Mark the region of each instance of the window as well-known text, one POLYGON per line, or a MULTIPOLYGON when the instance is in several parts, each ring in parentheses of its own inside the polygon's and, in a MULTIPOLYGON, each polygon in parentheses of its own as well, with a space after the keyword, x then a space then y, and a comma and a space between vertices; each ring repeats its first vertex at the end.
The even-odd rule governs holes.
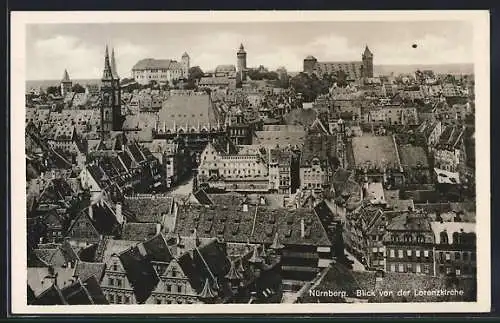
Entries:
POLYGON ((162 300, 160 298, 156 298, 156 304, 162 304, 162 300))
POLYGON ((413 250, 409 249, 407 251, 407 256, 410 257, 411 257, 412 253, 412 251, 413 250))
POLYGON ((420 257, 420 250, 416 250, 415 252, 415 256, 418 257, 420 257))
POLYGON ((429 251, 428 250, 424 250, 424 257, 429 257, 429 251))
POLYGON ((168 284, 167 283, 166 288, 167 292, 171 292, 172 290, 172 286, 168 284))
POLYGON ((108 285, 110 286, 114 286, 114 279, 112 278, 108 278, 108 285))
POLYGON ((425 264, 424 267, 424 273, 428 274, 430 270, 430 268, 428 264, 425 264))
POLYGON ((115 303, 114 296, 114 294, 109 294, 108 301, 109 299, 109 303, 115 303))
POLYGON ((469 256, 468 252, 464 252, 462 256, 463 257, 463 261, 468 261, 469 256))
POLYGON ((399 258, 403 258, 403 250, 398 250, 398 256, 399 258))
POLYGON ((173 268, 171 274, 172 276, 173 277, 177 277, 177 271, 174 267, 174 270, 173 268))
POLYGON ((399 272, 404 272, 404 265, 403 264, 399 264, 398 269, 399 272))
POLYGON ((184 286, 180 285, 177 285, 177 291, 178 293, 182 293, 182 287, 184 286))
POLYGON ((126 304, 130 304, 130 297, 129 296, 125 296, 124 299, 124 303, 126 304))
POLYGON ((122 287, 122 279, 116 279, 116 286, 118 287, 122 287))
POLYGON ((421 273, 421 265, 420 264, 416 264, 416 273, 421 273))
POLYGON ((446 253, 445 256, 446 261, 450 261, 451 260, 451 256, 450 253, 446 253))
POLYGON ((390 257, 393 258, 395 257, 395 250, 391 249, 390 252, 390 257))
POLYGON ((460 276, 461 274, 461 270, 458 266, 455 271, 456 276, 460 276))
POLYGON ((455 260, 461 260, 461 256, 460 252, 455 252, 454 256, 455 260))
POLYGON ((122 296, 121 295, 117 295, 117 302, 118 304, 122 304, 122 296))

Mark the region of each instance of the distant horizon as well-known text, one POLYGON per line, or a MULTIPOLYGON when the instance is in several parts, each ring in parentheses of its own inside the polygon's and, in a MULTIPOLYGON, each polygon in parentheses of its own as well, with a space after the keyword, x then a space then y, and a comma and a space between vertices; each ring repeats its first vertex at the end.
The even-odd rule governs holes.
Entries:
POLYGON ((26 79, 61 79, 64 69, 68 69, 70 77, 86 79, 101 75, 104 64, 104 51, 106 44, 114 48, 118 73, 123 77, 130 77, 132 67, 141 59, 148 57, 179 60, 185 51, 190 55, 191 66, 199 66, 204 70, 213 70, 217 65, 236 64, 236 52, 242 43, 247 53, 247 66, 263 65, 273 70, 283 66, 289 71, 301 71, 304 58, 312 54, 320 61, 360 61, 366 45, 374 55, 374 65, 446 64, 450 63, 465 64, 474 62, 474 49, 472 35, 472 26, 468 21, 316 21, 306 22, 288 21, 280 22, 194 23, 73 23, 30 24, 26 29, 26 79))
MULTIPOLYGON (((424 63, 420 64, 374 64, 374 71, 375 77, 385 75, 392 72, 396 74, 405 74, 414 72, 417 70, 407 71, 413 68, 424 67, 441 67, 439 70, 444 67, 461 67, 465 69, 472 69, 472 71, 465 72, 466 74, 473 73, 474 66, 474 62, 467 62, 465 63, 446 63, 428 64, 424 63), (398 71, 391 71, 387 68, 395 68, 404 69, 404 72, 398 71), (380 69, 384 70, 384 73, 380 73, 380 69)), ((51 79, 26 79, 26 82, 59 82, 62 78, 53 78, 51 79)), ((72 77, 70 69, 68 72, 72 81, 79 81, 100 80, 101 77, 88 78, 84 78, 72 77)), ((438 74, 463 74, 464 72, 460 71, 443 72, 435 71, 437 75, 438 74)), ((297 74, 303 72, 302 70, 298 71, 287 71, 288 74, 297 74)), ((121 79, 128 78, 133 78, 129 75, 125 76, 119 75, 121 79)), ((206 70, 202 69, 205 73, 213 70, 206 70)), ((256 66, 249 68, 258 68, 256 66)), ((273 71, 273 68, 268 70, 273 71)))

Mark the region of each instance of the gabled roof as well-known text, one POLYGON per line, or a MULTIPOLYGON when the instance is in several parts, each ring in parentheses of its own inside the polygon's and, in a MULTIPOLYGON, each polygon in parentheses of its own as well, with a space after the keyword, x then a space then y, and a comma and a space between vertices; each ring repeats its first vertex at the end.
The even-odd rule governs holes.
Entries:
POLYGON ((169 248, 164 235, 161 233, 154 237, 142 243, 143 246, 150 261, 168 263, 174 258, 169 248))
POLYGON ((123 252, 118 256, 126 272, 127 277, 133 288, 136 299, 139 304, 143 303, 147 300, 159 281, 159 277, 151 263, 146 259, 137 246, 135 246, 123 252))
POLYGON ((108 304, 108 302, 102 291, 98 282, 94 276, 89 276, 86 280, 82 280, 78 279, 75 283, 62 289, 61 293, 69 305, 75 305, 108 304))
POLYGON ((76 264, 74 276, 78 278, 82 281, 84 281, 93 276, 95 277, 98 282, 100 282, 104 275, 105 267, 105 263, 95 262, 78 261, 76 264))
POLYGON ((134 222, 140 222, 161 223, 164 214, 170 214, 172 211, 174 200, 172 197, 155 196, 149 197, 140 197, 126 198, 123 202, 123 214, 129 218, 134 220, 134 222))
POLYGON ((68 305, 68 304, 65 298, 62 294, 60 289, 54 284, 50 287, 51 288, 46 289, 43 293, 38 296, 33 303, 33 305, 68 305))

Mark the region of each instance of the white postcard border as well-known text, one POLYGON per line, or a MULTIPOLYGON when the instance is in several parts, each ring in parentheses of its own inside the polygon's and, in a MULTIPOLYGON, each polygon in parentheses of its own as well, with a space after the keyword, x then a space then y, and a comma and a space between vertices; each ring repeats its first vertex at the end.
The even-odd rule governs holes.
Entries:
POLYGON ((79 11, 67 12, 11 12, 11 88, 10 116, 11 120, 11 213, 10 217, 11 247, 11 310, 13 314, 187 314, 224 314, 249 313, 255 314, 332 313, 398 313, 489 312, 491 304, 490 251, 490 102, 489 11, 442 11, 281 11, 171 12, 150 11, 134 12, 85 12, 79 11), (26 221, 25 164, 23 154, 25 145, 24 140, 26 57, 26 25, 38 23, 123 23, 226 22, 356 21, 449 21, 452 20, 470 21, 474 30, 474 66, 476 85, 476 143, 476 164, 477 202, 477 302, 465 303, 392 303, 336 304, 269 304, 249 305, 224 304, 210 305, 114 305, 98 306, 82 305, 60 306, 28 306, 26 302, 27 296, 26 221))

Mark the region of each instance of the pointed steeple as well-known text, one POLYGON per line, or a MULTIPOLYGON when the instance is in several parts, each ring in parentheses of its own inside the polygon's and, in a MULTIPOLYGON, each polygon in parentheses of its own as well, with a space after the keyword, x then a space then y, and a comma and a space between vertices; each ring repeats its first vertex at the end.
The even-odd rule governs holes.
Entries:
POLYGON ((262 245, 262 249, 260 255, 260 257, 265 259, 266 255, 265 245, 263 243, 262 245))
POLYGON ((182 54, 182 58, 189 58, 189 56, 187 52, 184 52, 183 56, 182 54))
POLYGON ((245 273, 245 269, 243 265, 243 259, 240 259, 237 269, 238 273, 243 277, 244 273, 245 273))
POLYGON ((241 274, 239 273, 234 262, 231 261, 231 266, 229 271, 225 276, 226 279, 233 281, 238 280, 242 278, 241 274))
POLYGON ((203 288, 199 295, 198 295, 200 299, 207 301, 210 301, 216 298, 216 293, 212 288, 208 278, 205 281, 204 287, 203 288))
POLYGON ((372 57, 373 55, 371 51, 369 49, 367 44, 365 47, 365 49, 363 55, 363 57, 372 57))
POLYGON ((61 83, 70 83, 71 81, 69 75, 67 71, 67 69, 65 69, 64 72, 63 77, 61 81, 61 83))
POLYGON ((239 50, 238 53, 246 53, 243 45, 244 44, 240 44, 239 50))
POLYGON ((102 79, 105 80, 112 80, 113 78, 112 69, 110 63, 108 47, 106 44, 105 54, 104 67, 104 69, 102 79))
POLYGON ((274 250, 279 250, 284 248, 285 246, 280 242, 278 232, 276 232, 275 236, 271 245, 270 248, 274 250))
POLYGON ((254 248, 253 253, 251 257, 248 261, 251 263, 255 264, 262 263, 263 261, 262 257, 259 255, 258 246, 259 245, 254 245, 254 248))
POLYGON ((112 49, 111 58, 111 63, 112 75, 114 79, 119 79, 119 77, 117 71, 115 57, 114 48, 112 49))

